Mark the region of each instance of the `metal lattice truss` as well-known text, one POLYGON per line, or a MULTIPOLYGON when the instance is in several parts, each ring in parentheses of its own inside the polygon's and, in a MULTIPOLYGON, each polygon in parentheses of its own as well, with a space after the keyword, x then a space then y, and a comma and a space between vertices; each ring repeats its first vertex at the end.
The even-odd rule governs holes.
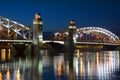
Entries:
MULTIPOLYGON (((100 37, 98 38, 102 40, 100 40, 99 41, 99 42, 103 42, 101 41, 105 39, 104 43, 105 42, 114 43, 118 43, 119 39, 119 37, 111 32, 105 29, 97 27, 85 27, 83 28, 78 28, 76 32, 76 38, 79 37, 79 40, 80 39, 81 36, 82 38, 84 34, 90 35, 91 36, 95 36, 96 38, 97 39, 97 37, 100 37)), ((65 31, 60 32, 56 32, 55 35, 55 39, 60 40, 62 40, 66 38, 66 36, 70 35, 68 34, 68 30, 65 31)), ((86 39, 84 37, 83 41, 89 41, 91 40, 84 40, 86 39)), ((97 41, 99 40, 93 40, 92 40, 91 41, 97 41)), ((82 41, 82 40, 80 40, 77 41, 82 41)))
POLYGON ((19 23, 8 19, 0 16, 0 39, 12 39, 10 40, 19 39, 30 39, 30 28, 26 27, 23 25, 19 23))
POLYGON ((84 33, 96 33, 94 34, 99 33, 104 34, 101 36, 106 35, 103 37, 108 37, 114 41, 117 42, 119 39, 119 37, 111 32, 105 29, 97 27, 83 27, 85 28, 81 28, 77 29, 77 32, 81 32, 82 31, 84 33))

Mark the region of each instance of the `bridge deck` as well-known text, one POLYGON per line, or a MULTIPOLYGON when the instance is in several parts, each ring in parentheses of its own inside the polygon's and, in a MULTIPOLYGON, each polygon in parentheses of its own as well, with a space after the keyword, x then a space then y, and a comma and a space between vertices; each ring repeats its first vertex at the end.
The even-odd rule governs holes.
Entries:
MULTIPOLYGON (((120 45, 120 44, 109 43, 105 43, 95 42, 76 42, 77 45, 120 45)), ((32 40, 0 40, 0 42, 8 43, 6 42, 15 43, 22 43, 20 42, 25 43, 32 43, 34 41, 32 40)), ((45 43, 52 42, 62 44, 64 45, 65 44, 64 41, 59 41, 49 40, 45 40, 44 39, 43 44, 45 43)))

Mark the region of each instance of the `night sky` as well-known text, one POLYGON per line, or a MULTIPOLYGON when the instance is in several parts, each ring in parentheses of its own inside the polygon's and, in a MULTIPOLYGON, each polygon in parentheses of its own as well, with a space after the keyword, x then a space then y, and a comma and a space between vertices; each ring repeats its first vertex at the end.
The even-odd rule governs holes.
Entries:
POLYGON ((120 31, 119 33, 120 27, 120 1, 118 0, 1 0, 0 3, 0 16, 2 16, 10 19, 25 25, 26 26, 32 26, 32 22, 34 17, 34 14, 38 12, 40 13, 44 24, 43 27, 44 31, 53 31, 64 30, 68 28, 69 22, 72 19, 74 19, 76 23, 77 27, 85 27, 89 26, 100 27, 107 29, 118 35, 120 35, 120 31))

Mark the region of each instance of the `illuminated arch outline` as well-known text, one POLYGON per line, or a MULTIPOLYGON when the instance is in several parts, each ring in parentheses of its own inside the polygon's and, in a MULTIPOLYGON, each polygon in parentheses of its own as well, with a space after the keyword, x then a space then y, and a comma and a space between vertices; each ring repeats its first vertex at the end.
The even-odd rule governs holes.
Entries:
POLYGON ((85 27, 77 29, 78 32, 82 30, 84 32, 94 32, 92 31, 97 32, 99 32, 105 34, 111 38, 112 40, 117 41, 119 40, 119 37, 113 33, 105 29, 98 27, 85 27))

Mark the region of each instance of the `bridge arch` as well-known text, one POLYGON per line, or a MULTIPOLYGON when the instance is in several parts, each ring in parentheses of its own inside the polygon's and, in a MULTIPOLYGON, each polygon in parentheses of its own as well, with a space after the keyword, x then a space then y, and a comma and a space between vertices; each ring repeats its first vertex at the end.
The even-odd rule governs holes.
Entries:
POLYGON ((119 37, 113 33, 105 29, 98 27, 83 27, 85 28, 81 28, 77 29, 78 32, 82 32, 80 31, 87 33, 96 32, 104 34, 108 36, 115 41, 118 41, 119 39, 119 37))

